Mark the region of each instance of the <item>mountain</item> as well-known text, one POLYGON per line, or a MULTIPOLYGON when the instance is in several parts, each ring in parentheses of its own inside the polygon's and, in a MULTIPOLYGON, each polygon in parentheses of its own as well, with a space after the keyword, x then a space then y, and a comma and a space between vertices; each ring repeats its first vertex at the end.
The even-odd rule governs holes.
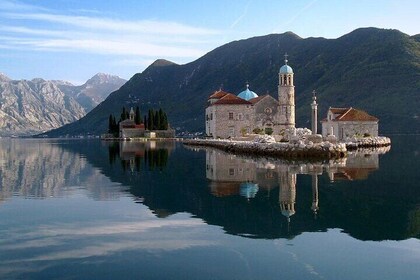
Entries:
POLYGON ((191 63, 180 65, 161 60, 156 61, 141 73, 135 74, 128 82, 80 120, 48 133, 49 137, 67 134, 83 134, 90 133, 99 134, 107 130, 108 116, 112 113, 119 117, 122 108, 139 105, 142 111, 160 107, 167 112, 172 127, 182 131, 204 131, 204 112, 208 96, 222 85, 225 90, 237 94, 245 88, 245 82, 249 82, 251 89, 260 95, 268 93, 277 99, 278 74, 279 68, 283 65, 284 53, 289 53, 289 65, 294 69, 296 92, 296 118, 298 127, 309 127, 311 92, 316 89, 320 119, 324 118, 329 106, 355 107, 366 111, 380 119, 379 125, 380 133, 419 133, 420 81, 420 47, 419 36, 409 36, 397 30, 389 30, 373 28, 361 28, 336 39, 314 38, 302 38, 290 32, 282 34, 274 34, 232 42, 217 48, 191 63))
POLYGON ((21 136, 35 134, 47 131, 59 127, 76 120, 85 115, 85 110, 72 98, 66 95, 59 89, 55 83, 38 78, 30 81, 26 80, 16 80, 6 79, 2 75, 0 78, 0 136, 21 136))
POLYGON ((75 86, 70 83, 63 81, 54 81, 63 92, 68 95, 72 97, 88 112, 90 111, 105 99, 112 92, 120 88, 120 87, 127 81, 117 76, 103 73, 98 73, 81 86, 75 86))

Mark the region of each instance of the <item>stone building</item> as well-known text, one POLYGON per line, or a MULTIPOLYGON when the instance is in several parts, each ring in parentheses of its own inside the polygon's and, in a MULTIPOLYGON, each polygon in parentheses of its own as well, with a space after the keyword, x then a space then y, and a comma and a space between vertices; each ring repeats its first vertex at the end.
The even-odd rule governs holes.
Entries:
POLYGON ((119 123, 119 137, 122 138, 127 138, 144 137, 145 132, 145 128, 144 124, 136 124, 135 121, 135 114, 133 110, 133 108, 131 108, 129 115, 129 119, 124 120, 119 123))
POLYGON ((345 140, 356 135, 363 136, 369 136, 374 137, 378 136, 378 122, 379 120, 375 117, 370 115, 364 111, 352 108, 334 108, 330 107, 327 114, 327 118, 326 118, 321 121, 322 125, 322 135, 325 137, 329 135, 335 135, 338 140, 345 140))
POLYGON ((135 114, 132 107, 129 114, 129 118, 119 123, 119 138, 137 138, 141 137, 150 138, 175 138, 175 130, 169 126, 167 130, 146 130, 144 123, 138 124, 135 123, 135 114))
POLYGON ((228 138, 241 136, 245 134, 251 133, 256 130, 261 130, 267 133, 280 134, 283 129, 295 127, 295 104, 293 74, 292 68, 288 65, 287 55, 285 55, 285 65, 282 66, 279 71, 278 100, 268 95, 259 96, 254 92, 249 89, 249 84, 246 85, 246 89, 237 95, 224 91, 220 89, 209 96, 206 111, 205 121, 206 135, 213 138, 228 138))

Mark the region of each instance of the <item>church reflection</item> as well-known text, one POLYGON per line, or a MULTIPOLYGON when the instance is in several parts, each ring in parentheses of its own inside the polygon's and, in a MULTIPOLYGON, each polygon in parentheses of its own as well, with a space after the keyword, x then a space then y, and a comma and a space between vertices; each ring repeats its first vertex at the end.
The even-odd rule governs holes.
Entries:
POLYGON ((319 181, 318 176, 321 176, 324 172, 328 174, 329 181, 332 182, 343 180, 362 180, 367 179, 368 175, 379 168, 379 154, 388 152, 389 146, 381 150, 360 150, 351 152, 347 158, 320 162, 293 162, 277 160, 255 159, 225 153, 219 150, 211 149, 206 149, 206 176, 209 181, 209 186, 211 194, 217 197, 221 197, 239 195, 249 200, 255 198, 258 194, 270 196, 278 188, 278 204, 280 213, 284 216, 288 223, 296 213, 297 185, 297 175, 309 175, 311 179, 312 201, 307 207, 311 209, 315 220, 320 209, 319 202, 319 181))
POLYGON ((169 155, 175 147, 174 142, 166 141, 120 141, 108 143, 108 147, 109 161, 112 166, 117 162, 118 158, 124 171, 136 172, 140 172, 142 168, 142 164, 145 164, 149 170, 157 169, 161 170, 166 167, 169 155))

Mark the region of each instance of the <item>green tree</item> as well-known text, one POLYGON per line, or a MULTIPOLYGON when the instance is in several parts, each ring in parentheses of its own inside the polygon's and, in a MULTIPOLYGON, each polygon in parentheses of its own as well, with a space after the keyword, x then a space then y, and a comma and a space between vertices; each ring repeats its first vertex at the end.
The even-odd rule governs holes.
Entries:
POLYGON ((111 113, 109 117, 108 129, 108 133, 113 133, 113 128, 114 130, 113 123, 113 117, 111 113))
POLYGON ((154 115, 154 129, 159 130, 160 130, 160 125, 161 121, 160 118, 159 111, 156 111, 154 115))
POLYGON ((141 124, 142 122, 140 111, 139 106, 136 106, 135 117, 135 123, 137 124, 141 124))
POLYGON ((144 115, 144 122, 145 130, 149 129, 148 128, 148 120, 146 115, 144 115))
POLYGON ((150 130, 154 130, 154 114, 153 109, 149 109, 148 114, 148 129, 150 130))
POLYGON ((127 119, 128 117, 127 118, 128 113, 123 105, 121 116, 121 121, 123 121, 127 119))
POLYGON ((167 115, 164 111, 163 113, 163 117, 162 128, 163 130, 167 130, 168 128, 168 120, 167 115))

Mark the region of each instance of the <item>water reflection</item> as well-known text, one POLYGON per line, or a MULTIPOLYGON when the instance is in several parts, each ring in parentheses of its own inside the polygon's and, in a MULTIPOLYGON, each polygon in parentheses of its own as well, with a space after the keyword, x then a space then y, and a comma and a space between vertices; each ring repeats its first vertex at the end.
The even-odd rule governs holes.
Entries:
POLYGON ((169 155, 175 147, 175 142, 169 141, 122 141, 120 142, 109 142, 108 147, 109 161, 112 166, 119 159, 122 167, 124 171, 139 172, 141 171, 142 162, 147 165, 148 169, 151 170, 157 169, 162 170, 166 167, 169 155))
POLYGON ((49 141, 1 139, 0 144, 0 201, 7 199, 13 196, 21 196, 27 198, 39 198, 60 197, 70 194, 82 186, 88 189, 89 195, 96 199, 102 200, 115 199, 119 197, 121 193, 119 188, 109 182, 108 178, 100 174, 99 170, 93 168, 81 154, 69 151, 62 146, 68 144, 63 142, 59 144, 49 141))
MULTIPOLYGON (((177 213, 186 212, 200 218, 206 223, 221 226, 226 233, 256 238, 292 238, 304 232, 326 231, 330 228, 338 228, 361 240, 405 239, 411 237, 419 238, 420 230, 419 190, 409 183, 397 184, 402 179, 393 177, 396 172, 390 172, 397 161, 387 160, 379 170, 380 155, 388 152, 389 148, 355 151, 343 159, 319 162, 301 162, 237 156, 212 149, 186 149, 180 143, 159 141, 137 142, 59 141, 55 142, 29 141, 0 141, 1 162, 0 167, 0 195, 2 199, 17 195, 25 197, 52 197, 70 194, 80 188, 86 189, 89 196, 99 200, 115 199, 127 195, 135 202, 147 206, 157 218, 167 218, 177 213)), ((407 178, 414 175, 405 168, 407 178)), ((404 164, 404 159, 399 163, 404 164)))
POLYGON ((282 215, 286 217, 287 220, 290 224, 290 217, 295 214, 297 175, 311 175, 312 202, 310 208, 316 217, 319 207, 318 178, 323 172, 327 173, 331 183, 338 180, 363 180, 368 178, 369 174, 379 168, 379 154, 383 154, 389 151, 389 147, 377 149, 362 149, 350 152, 347 158, 344 158, 320 162, 297 162, 289 161, 248 158, 222 152, 223 151, 212 149, 205 149, 206 155, 206 176, 210 181, 209 185, 211 192, 214 196, 220 197, 234 195, 240 195, 247 198, 248 200, 256 197, 258 191, 272 192, 276 188, 278 188, 278 201, 282 215))

